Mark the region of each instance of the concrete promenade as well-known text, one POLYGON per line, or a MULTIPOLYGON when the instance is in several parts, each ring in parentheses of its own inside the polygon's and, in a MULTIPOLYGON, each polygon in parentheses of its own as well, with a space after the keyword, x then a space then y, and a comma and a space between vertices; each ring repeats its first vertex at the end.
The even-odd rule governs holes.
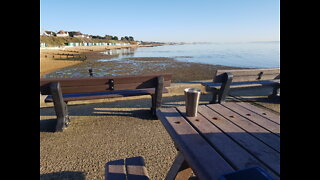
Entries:
MULTIPOLYGON (((172 163, 177 152, 170 137, 162 125, 160 121, 150 115, 151 100, 149 96, 141 96, 139 97, 119 98, 72 103, 68 106, 71 119, 71 125, 63 132, 52 133, 52 126, 55 122, 55 114, 51 104, 42 104, 40 111, 40 179, 104 179, 105 171, 105 163, 112 160, 122 159, 128 157, 140 156, 144 157, 150 178, 154 180, 160 180, 164 178, 172 163)), ((273 90, 269 87, 261 87, 257 88, 251 88, 231 90, 230 94, 245 101, 253 101, 258 106, 263 106, 267 108, 280 113, 280 102, 274 99, 268 99, 267 97, 273 90)), ((170 107, 184 105, 183 89, 187 87, 203 87, 197 82, 191 82, 189 83, 173 83, 169 91, 170 93, 164 95, 163 102, 163 107, 170 107)), ((208 103, 211 97, 211 94, 201 94, 200 103, 208 103)), ((234 98, 228 96, 227 101, 234 101, 234 98)))

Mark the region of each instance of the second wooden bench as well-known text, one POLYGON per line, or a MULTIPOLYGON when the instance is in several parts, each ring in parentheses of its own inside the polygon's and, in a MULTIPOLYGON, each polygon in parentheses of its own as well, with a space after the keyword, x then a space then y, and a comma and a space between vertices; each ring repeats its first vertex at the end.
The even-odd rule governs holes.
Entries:
POLYGON ((230 88, 256 87, 259 86, 273 86, 273 93, 268 97, 275 97, 280 96, 280 68, 271 68, 269 69, 251 69, 229 70, 217 70, 212 82, 203 82, 202 85, 207 87, 213 94, 212 99, 210 103, 221 103, 225 102, 225 99, 228 94, 230 88))

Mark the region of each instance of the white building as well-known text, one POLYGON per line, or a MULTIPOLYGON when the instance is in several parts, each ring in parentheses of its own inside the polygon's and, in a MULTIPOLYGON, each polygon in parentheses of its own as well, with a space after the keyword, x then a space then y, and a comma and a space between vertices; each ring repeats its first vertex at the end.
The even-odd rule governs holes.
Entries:
POLYGON ((60 30, 56 35, 59 37, 68 37, 69 35, 69 33, 62 30, 60 30))
POLYGON ((41 32, 40 35, 45 36, 54 36, 54 32, 50 31, 47 31, 45 30, 41 32))

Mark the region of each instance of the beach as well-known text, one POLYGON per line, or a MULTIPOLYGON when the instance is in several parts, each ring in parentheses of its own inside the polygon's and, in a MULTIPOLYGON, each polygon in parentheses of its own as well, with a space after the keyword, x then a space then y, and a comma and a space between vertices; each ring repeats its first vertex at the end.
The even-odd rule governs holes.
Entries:
POLYGON ((105 58, 109 58, 112 56, 101 53, 100 52, 107 50, 123 48, 130 48, 145 47, 158 45, 160 44, 153 44, 151 45, 137 45, 115 46, 85 46, 71 47, 49 48, 40 48, 40 77, 43 77, 43 75, 53 72, 59 69, 79 64, 83 62, 84 61, 70 60, 55 60, 53 59, 59 57, 58 53, 59 54, 70 54, 79 55, 82 57, 86 57, 86 60, 101 59, 105 58))
POLYGON ((190 62, 179 61, 174 57, 122 57, 121 60, 112 60, 112 58, 116 58, 120 54, 115 54, 101 53, 109 50, 116 49, 135 48, 153 46, 157 46, 157 44, 153 44, 149 45, 112 46, 68 47, 57 49, 41 49, 40 70, 40 77, 50 78, 63 77, 85 77, 89 76, 88 69, 93 68, 93 76, 97 77, 106 76, 133 75, 159 73, 172 73, 173 75, 172 82, 183 82, 212 79, 213 75, 217 69, 241 69, 243 68, 218 65, 190 62), (64 60, 66 56, 59 56, 59 54, 73 54, 75 58, 81 59, 79 60, 64 60), (56 60, 52 57, 55 56, 56 60))

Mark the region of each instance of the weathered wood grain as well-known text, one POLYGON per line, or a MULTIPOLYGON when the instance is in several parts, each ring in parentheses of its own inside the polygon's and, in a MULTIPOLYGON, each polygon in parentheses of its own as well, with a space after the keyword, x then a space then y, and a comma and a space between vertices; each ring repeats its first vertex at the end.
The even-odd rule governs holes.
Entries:
POLYGON ((176 109, 172 108, 161 108, 157 110, 157 115, 173 140, 178 147, 187 162, 199 179, 207 180, 212 179, 217 179, 223 174, 229 172, 233 172, 234 170, 213 147, 211 147, 203 137, 184 119, 176 109))

